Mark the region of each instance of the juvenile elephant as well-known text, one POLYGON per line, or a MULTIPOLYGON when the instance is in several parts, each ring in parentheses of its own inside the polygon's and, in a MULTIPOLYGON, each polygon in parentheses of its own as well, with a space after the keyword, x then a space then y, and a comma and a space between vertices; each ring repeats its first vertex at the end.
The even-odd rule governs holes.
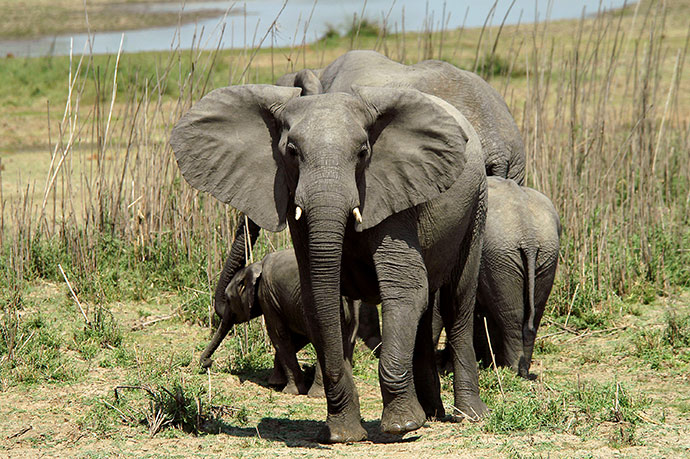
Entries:
MULTIPOLYGON (((273 371, 268 383, 275 386, 284 386, 283 392, 293 394, 307 394, 313 397, 324 396, 321 368, 317 360, 313 385, 307 390, 302 371, 297 360, 296 353, 310 342, 307 324, 301 303, 300 282, 297 262, 293 249, 287 249, 267 254, 261 261, 253 263, 237 272, 226 288, 228 308, 227 313, 232 315, 234 324, 244 322, 263 313, 268 334, 276 351, 273 371)), ((371 305, 343 298, 342 318, 344 336, 350 337, 344 349, 344 358, 351 362, 355 333, 373 348, 380 342, 380 335, 377 316, 371 317, 371 305), (365 311, 364 317, 360 317, 360 308, 365 311), (376 323, 367 323, 374 319, 376 323)))
POLYGON ((464 115, 478 133, 481 141, 487 175, 510 178, 523 186, 525 174, 525 155, 523 142, 517 126, 506 104, 500 94, 478 75, 438 60, 426 60, 413 65, 400 64, 375 51, 355 50, 345 54, 323 69, 306 69, 279 77, 276 85, 300 87, 304 96, 327 92, 351 92, 351 85, 398 87, 410 87, 438 97, 450 103, 464 115))
POLYGON ((483 320, 486 316, 492 346, 497 364, 513 368, 520 376, 528 378, 537 330, 553 283, 557 266, 561 228, 558 215, 551 201, 541 193, 533 189, 517 185, 514 181, 493 177, 488 177, 488 207, 478 286, 475 331, 475 349, 477 356, 487 362, 491 361, 483 320))
MULTIPOLYGON (((299 268, 302 300, 308 327, 322 369, 328 409, 323 439, 330 442, 358 441, 366 437, 350 365, 343 357, 346 339, 341 318, 341 295, 382 305, 383 326, 379 373, 383 404, 381 427, 384 432, 400 434, 420 428, 427 417, 444 415, 438 376, 434 368, 430 313, 427 308, 429 295, 442 286, 453 296, 444 315, 454 353, 454 396, 458 412, 484 414, 487 406, 479 399, 476 362, 472 341, 472 324, 486 202, 486 176, 480 138, 468 120, 455 107, 439 98, 409 88, 355 87, 348 93, 332 92, 299 98, 300 89, 267 85, 245 85, 218 89, 205 96, 175 126, 170 141, 183 176, 193 187, 210 193, 246 214, 250 223, 244 234, 235 238, 225 273, 235 273, 245 246, 254 238, 259 226, 272 231, 282 230, 288 223, 299 268)), ((217 336, 230 327, 224 318, 217 336)))

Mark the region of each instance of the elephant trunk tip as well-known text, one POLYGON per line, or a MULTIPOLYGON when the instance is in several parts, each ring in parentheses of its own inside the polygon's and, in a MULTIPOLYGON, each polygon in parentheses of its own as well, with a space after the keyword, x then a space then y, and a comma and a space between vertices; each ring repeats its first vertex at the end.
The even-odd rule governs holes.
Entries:
POLYGON ((203 369, 207 369, 211 367, 213 363, 213 360, 208 357, 202 356, 201 355, 199 363, 200 365, 203 369))

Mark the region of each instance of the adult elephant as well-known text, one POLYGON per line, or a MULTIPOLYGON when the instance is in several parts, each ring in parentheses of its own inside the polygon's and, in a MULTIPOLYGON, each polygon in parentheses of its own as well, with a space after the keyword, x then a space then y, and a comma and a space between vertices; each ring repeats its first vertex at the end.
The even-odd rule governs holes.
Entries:
POLYGON ((367 436, 361 424, 358 396, 349 364, 343 359, 343 335, 339 309, 341 295, 382 305, 383 324, 379 374, 384 407, 380 426, 384 432, 401 434, 419 428, 428 416, 443 416, 438 377, 434 367, 429 294, 442 286, 455 292, 444 317, 454 353, 454 396, 459 413, 482 414, 487 410, 478 395, 477 370, 472 341, 472 321, 486 203, 486 181, 481 143, 473 127, 459 111, 439 98, 408 88, 360 87, 349 93, 328 93, 299 98, 300 89, 267 85, 244 85, 218 89, 205 96, 175 126, 170 140, 183 176, 193 186, 244 212, 259 227, 278 232, 288 223, 299 266, 302 300, 323 374, 328 410, 324 440, 332 442, 358 441, 367 436))
POLYGON ((326 92, 351 92, 352 85, 413 88, 438 97, 450 103, 466 117, 478 133, 481 141, 487 175, 513 179, 518 185, 523 185, 525 176, 525 150, 519 130, 505 102, 498 92, 479 76, 442 61, 428 60, 409 66, 398 63, 375 51, 355 50, 345 54, 323 69, 307 69, 285 75, 278 79, 276 85, 300 87, 304 96, 326 92))

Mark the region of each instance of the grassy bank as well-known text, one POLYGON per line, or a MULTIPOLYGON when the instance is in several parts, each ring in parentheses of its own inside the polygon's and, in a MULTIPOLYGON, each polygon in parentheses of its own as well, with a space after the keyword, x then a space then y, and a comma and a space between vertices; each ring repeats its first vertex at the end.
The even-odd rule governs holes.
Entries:
MULTIPOLYGON (((359 24, 344 36, 334 33, 309 46, 278 50, 188 51, 111 56, 4 60, 0 70, 0 124, 0 228, 1 380, 5 398, 0 409, 36 429, 9 439, 24 427, 2 424, 6 445, 30 455, 34 448, 74 448, 75 454, 90 454, 99 447, 117 447, 136 437, 126 450, 139 455, 146 446, 184 455, 192 449, 211 454, 255 446, 257 455, 295 445, 300 453, 327 454, 308 440, 325 415, 323 403, 285 397, 263 386, 272 360, 261 322, 237 328, 224 346, 210 375, 197 373, 196 358, 209 335, 209 297, 237 222, 234 211, 190 189, 179 175, 166 140, 173 124, 194 102, 214 87, 243 83, 269 83, 286 71, 325 65, 350 48, 376 49, 403 63, 436 57, 479 73, 503 94, 522 131, 528 155, 528 183, 551 197, 560 213, 564 230, 559 271, 541 335, 536 365, 541 380, 530 384, 502 371, 500 386, 493 371, 482 372, 483 395, 494 410, 489 419, 476 425, 435 423, 415 442, 336 448, 342 454, 418 454, 425 448, 448 454, 459 444, 480 455, 520 455, 528 447, 540 454, 585 454, 589 450, 667 455, 687 453, 688 412, 688 317, 686 288, 690 285, 690 165, 687 160, 690 151, 687 1, 637 3, 623 11, 579 20, 449 31, 433 29, 405 36, 383 25, 359 24), (54 429, 39 421, 57 400, 70 429, 54 429), (33 393, 30 408, 19 408, 18 399, 33 393), (114 399, 114 387, 135 385, 114 399)), ((375 359, 360 349, 356 371, 367 427, 373 434, 380 411, 375 359)), ((288 245, 289 235, 262 233, 253 256, 288 245)), ((391 441, 374 434, 374 443, 391 441)))
MULTIPOLYGON (((176 0, 123 0, 116 2, 105 0, 46 0, 0 0, 0 9, 4 18, 0 25, 0 38, 15 39, 59 35, 69 33, 84 33, 90 31, 100 31, 127 30, 174 25, 222 15, 225 10, 209 10, 202 12, 147 12, 143 14, 151 3, 167 3, 181 4, 176 0)), ((196 1, 192 0, 185 3, 196 1)))

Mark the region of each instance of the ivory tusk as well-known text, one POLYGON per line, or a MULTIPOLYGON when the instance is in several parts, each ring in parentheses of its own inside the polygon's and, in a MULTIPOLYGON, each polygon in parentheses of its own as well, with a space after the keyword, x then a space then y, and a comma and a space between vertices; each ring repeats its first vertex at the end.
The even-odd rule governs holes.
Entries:
POLYGON ((357 222, 361 224, 362 222, 362 217, 360 211, 358 207, 355 207, 352 212, 357 222))
POLYGON ((301 207, 297 206, 296 205, 295 214, 295 220, 299 220, 302 214, 302 210, 301 207))

